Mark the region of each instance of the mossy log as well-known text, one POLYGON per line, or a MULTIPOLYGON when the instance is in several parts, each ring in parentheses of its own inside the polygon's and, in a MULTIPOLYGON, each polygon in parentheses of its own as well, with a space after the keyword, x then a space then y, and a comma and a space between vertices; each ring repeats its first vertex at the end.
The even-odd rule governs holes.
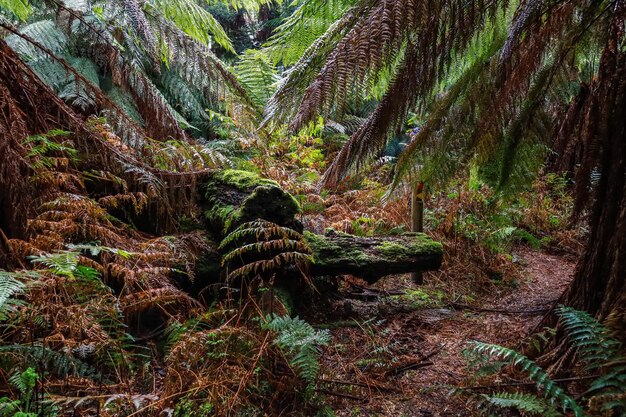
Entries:
POLYGON ((443 246, 423 233, 407 233, 397 236, 373 237, 360 237, 338 232, 332 230, 323 235, 317 235, 309 232, 305 232, 306 239, 313 253, 313 261, 310 272, 313 276, 336 275, 348 274, 360 277, 371 283, 386 275, 419 271, 435 270, 440 267, 443 253, 443 246))
MULTIPOLYGON (((369 282, 373 282, 386 275, 419 271, 435 270, 440 267, 443 252, 442 245, 421 233, 408 233, 398 236, 376 237, 359 237, 330 230, 324 235, 318 235, 308 232, 304 232, 306 240, 311 248, 313 260, 310 271, 312 276, 334 276, 348 274, 364 278, 369 282)), ((212 174, 205 185, 203 204, 203 210, 207 229, 217 243, 241 224, 260 218, 302 232, 302 225, 295 217, 300 210, 298 202, 275 182, 261 177, 252 172, 233 170, 222 170, 212 174)), ((204 260, 212 263, 216 259, 204 260)))
POLYGON ((241 224, 260 218, 302 232, 302 224, 294 218, 300 210, 299 204, 292 195, 285 191, 274 181, 263 178, 252 172, 236 170, 224 170, 213 173, 206 183, 204 194, 204 216, 210 231, 218 237, 222 238, 241 224))

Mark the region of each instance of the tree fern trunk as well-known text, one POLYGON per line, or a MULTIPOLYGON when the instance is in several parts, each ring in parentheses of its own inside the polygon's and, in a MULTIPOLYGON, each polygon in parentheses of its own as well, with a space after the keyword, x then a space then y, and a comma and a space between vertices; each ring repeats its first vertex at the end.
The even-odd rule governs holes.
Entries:
POLYGON ((565 304, 588 311, 600 319, 611 317, 617 324, 626 322, 626 223, 626 53, 620 52, 623 35, 616 29, 603 53, 600 66, 600 72, 588 101, 585 120, 579 126, 582 138, 586 143, 589 152, 596 153, 597 157, 587 161, 588 166, 581 171, 589 173, 595 168, 601 171, 600 180, 595 189, 595 197, 590 218, 590 234, 585 253, 580 261, 572 284, 565 296, 565 304))

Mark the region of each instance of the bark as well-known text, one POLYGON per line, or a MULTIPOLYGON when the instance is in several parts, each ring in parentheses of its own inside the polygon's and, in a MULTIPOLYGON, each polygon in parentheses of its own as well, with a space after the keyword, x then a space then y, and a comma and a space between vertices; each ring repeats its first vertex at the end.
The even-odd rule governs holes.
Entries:
POLYGON ((313 261, 310 273, 314 276, 337 275, 344 275, 348 274, 360 277, 371 283, 387 275, 420 271, 435 270, 440 267, 443 253, 442 245, 421 233, 409 233, 399 236, 373 237, 360 237, 333 231, 323 236, 306 232, 305 236, 313 252, 313 261))
POLYGON ((598 150, 595 168, 600 170, 601 174, 600 180, 596 187, 590 220, 590 233, 585 252, 578 265, 574 279, 565 297, 565 303, 579 309, 588 311, 600 319, 610 318, 617 323, 626 323, 626 122, 626 54, 619 51, 619 41, 609 42, 601 59, 599 76, 592 89, 593 93, 588 103, 586 118, 581 132, 590 150, 598 150))

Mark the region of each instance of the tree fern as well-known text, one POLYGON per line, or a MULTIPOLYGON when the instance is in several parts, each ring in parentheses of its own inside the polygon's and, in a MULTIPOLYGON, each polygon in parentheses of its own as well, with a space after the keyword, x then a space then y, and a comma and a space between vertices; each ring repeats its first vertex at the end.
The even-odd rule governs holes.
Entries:
POLYGON ((268 54, 275 63, 281 63, 286 66, 294 65, 309 47, 321 36, 326 32, 331 25, 341 18, 348 9, 355 5, 356 0, 332 0, 328 1, 312 0, 302 0, 297 5, 296 10, 277 27, 274 33, 265 46, 268 54))
POLYGON ((194 39, 204 44, 209 44, 210 39, 209 36, 212 35, 215 42, 230 52, 235 52, 230 40, 219 22, 209 13, 204 9, 194 0, 152 0, 147 3, 160 11, 168 19, 172 21, 184 32, 194 39))

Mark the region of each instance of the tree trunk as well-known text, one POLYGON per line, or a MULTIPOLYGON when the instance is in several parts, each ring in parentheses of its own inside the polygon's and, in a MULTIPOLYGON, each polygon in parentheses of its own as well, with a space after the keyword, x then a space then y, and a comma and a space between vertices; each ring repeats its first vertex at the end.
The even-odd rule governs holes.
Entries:
POLYGON ((575 276, 570 288, 565 297, 565 303, 575 308, 587 311, 602 320, 610 317, 614 323, 626 323, 626 119, 626 54, 620 51, 620 37, 616 36, 609 40, 603 53, 598 77, 591 89, 592 93, 587 103, 586 119, 578 126, 589 153, 596 153, 592 168, 582 170, 589 173, 599 169, 601 173, 600 181, 595 188, 595 197, 590 218, 590 233, 585 252, 579 262, 575 276))

